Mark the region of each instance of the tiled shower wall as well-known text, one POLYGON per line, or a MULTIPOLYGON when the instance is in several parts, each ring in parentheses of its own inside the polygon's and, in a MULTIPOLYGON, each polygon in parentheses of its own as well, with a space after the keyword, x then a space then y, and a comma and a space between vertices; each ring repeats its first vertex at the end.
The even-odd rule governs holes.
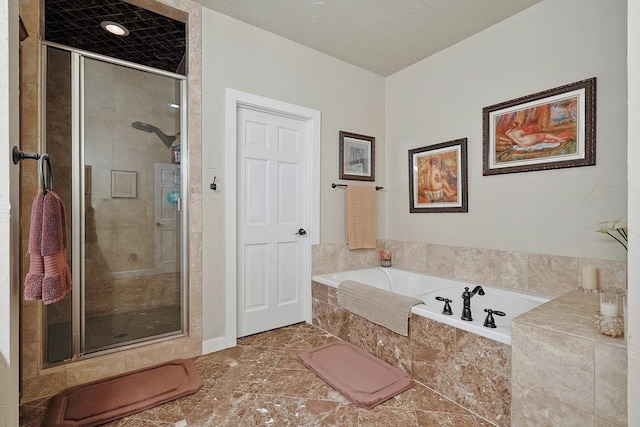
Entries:
POLYGON ((556 297, 580 286, 582 266, 589 265, 597 267, 599 288, 617 287, 626 289, 626 262, 614 261, 510 251, 437 245, 415 242, 388 240, 378 240, 378 249, 350 250, 346 244, 327 243, 313 246, 313 274, 320 274, 379 265, 378 250, 387 248, 392 254, 392 266, 444 277, 471 281, 477 284, 500 287, 530 292, 550 297, 556 297))
MULTIPOLYGON (((21 308, 21 401, 26 402, 42 397, 50 396, 68 387, 177 358, 191 357, 201 354, 202 312, 201 298, 202 292, 202 220, 201 197, 202 186, 201 143, 201 6, 189 0, 145 0, 140 2, 145 7, 162 13, 176 9, 188 13, 189 61, 189 149, 188 153, 190 198, 189 203, 189 301, 189 334, 183 337, 115 353, 51 367, 43 368, 43 324, 44 308, 41 302, 23 302, 21 308)), ((39 26, 43 22, 40 8, 42 2, 33 0, 20 0, 20 14, 31 36, 21 43, 21 81, 20 85, 21 103, 20 148, 28 152, 39 152, 41 148, 42 129, 39 118, 42 110, 40 93, 41 45, 39 26)), ((27 253, 31 203, 38 190, 37 162, 20 162, 20 203, 21 254, 27 253)), ((28 270, 28 258, 21 256, 22 278, 28 270)), ((56 191, 64 191, 58 186, 64 186, 65 182, 56 182, 56 191)), ((61 165, 53 163, 54 173, 61 165)))

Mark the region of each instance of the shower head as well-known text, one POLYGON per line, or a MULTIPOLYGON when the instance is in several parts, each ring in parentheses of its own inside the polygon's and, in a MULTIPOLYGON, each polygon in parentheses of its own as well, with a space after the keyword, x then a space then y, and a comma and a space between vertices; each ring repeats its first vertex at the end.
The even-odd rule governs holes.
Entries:
POLYGON ((142 122, 137 121, 132 123, 132 127, 139 130, 149 133, 154 133, 160 138, 163 143, 167 148, 171 148, 171 147, 180 134, 179 132, 172 136, 164 134, 158 127, 142 122))

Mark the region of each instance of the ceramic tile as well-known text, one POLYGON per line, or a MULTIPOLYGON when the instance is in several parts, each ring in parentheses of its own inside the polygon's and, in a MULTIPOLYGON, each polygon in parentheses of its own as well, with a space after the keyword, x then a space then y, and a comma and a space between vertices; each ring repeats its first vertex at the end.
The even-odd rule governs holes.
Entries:
MULTIPOLYGON (((195 365, 205 385, 196 393, 107 424, 108 427, 152 426, 156 427, 174 425, 184 420, 191 426, 208 427, 265 426, 307 427, 314 426, 421 426, 438 425, 483 426, 484 421, 458 405, 418 383, 412 388, 390 399, 371 410, 356 407, 338 392, 295 360, 300 349, 286 346, 299 343, 311 344, 313 337, 329 340, 338 338, 312 325, 302 323, 240 339, 242 343, 232 348, 194 358, 195 365)), ((21 426, 27 427, 40 425, 48 400, 35 400, 21 407, 21 426)))
POLYGON ((512 399, 512 427, 521 427, 557 426, 570 427, 582 427, 594 425, 594 418, 592 414, 581 410, 565 403, 554 396, 536 391, 513 382, 512 387, 513 398, 512 399))
POLYGON ((388 240, 386 243, 386 249, 391 251, 392 255, 392 262, 394 267, 402 268, 422 272, 426 272, 427 264, 427 244, 418 242, 405 242, 388 240))
POLYGON ((450 246, 436 245, 429 245, 428 243, 426 250, 426 273, 436 275, 448 277, 454 277, 455 269, 455 252, 454 247, 450 246))
POLYGON ((545 295, 552 296, 558 296, 563 294, 578 287, 578 262, 576 258, 547 255, 529 254, 528 290, 545 295))
POLYGON ((596 344, 595 349, 595 416, 603 420, 619 425, 627 425, 627 354, 626 349, 596 344))
POLYGON ((315 282, 312 281, 312 297, 319 300, 320 301, 326 303, 328 303, 328 292, 327 287, 326 285, 315 282))
POLYGON ((546 393, 549 399, 554 399, 581 410, 587 413, 593 413, 594 405, 594 343, 584 339, 570 336, 566 334, 522 324, 514 323, 513 328, 512 355, 512 382, 531 389, 546 393))
POLYGON ((316 376, 313 381, 309 394, 309 398, 313 399, 329 401, 345 404, 350 403, 343 395, 333 388, 323 380, 316 376))
POLYGON ((409 338, 393 332, 381 326, 378 327, 376 336, 377 340, 377 349, 375 355, 391 365, 399 368, 405 372, 411 375, 411 348, 409 338))
POLYGON ((393 427, 417 427, 418 424, 415 411, 411 409, 387 407, 383 406, 379 406, 371 410, 359 410, 358 417, 358 427, 374 427, 378 426, 393 427))
POLYGON ((358 409, 351 404, 325 400, 308 399, 303 412, 300 425, 308 427, 358 427, 358 409))

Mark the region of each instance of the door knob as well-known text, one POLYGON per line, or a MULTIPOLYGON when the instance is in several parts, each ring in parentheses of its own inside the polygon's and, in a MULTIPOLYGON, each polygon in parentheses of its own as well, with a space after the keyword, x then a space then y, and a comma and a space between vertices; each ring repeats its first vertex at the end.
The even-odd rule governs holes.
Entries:
POLYGON ((300 228, 297 233, 294 234, 302 236, 306 235, 306 231, 302 228, 300 228))

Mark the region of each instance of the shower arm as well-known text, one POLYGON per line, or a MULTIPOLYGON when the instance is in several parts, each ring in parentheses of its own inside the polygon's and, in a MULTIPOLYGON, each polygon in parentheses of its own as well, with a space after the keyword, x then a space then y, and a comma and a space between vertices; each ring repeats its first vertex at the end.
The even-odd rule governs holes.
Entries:
POLYGON ((155 133, 167 148, 171 148, 173 144, 177 139, 181 132, 179 132, 172 136, 168 135, 161 131, 158 127, 151 125, 147 123, 136 121, 131 124, 133 128, 139 130, 143 131, 147 133, 155 133))

